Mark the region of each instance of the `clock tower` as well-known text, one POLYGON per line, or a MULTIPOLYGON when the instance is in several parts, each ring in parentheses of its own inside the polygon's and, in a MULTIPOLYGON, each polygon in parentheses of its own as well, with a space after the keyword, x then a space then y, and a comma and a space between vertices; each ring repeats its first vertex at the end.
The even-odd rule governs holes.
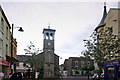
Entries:
POLYGON ((43 29, 43 34, 44 38, 43 42, 43 46, 44 60, 44 77, 48 78, 49 77, 55 77, 54 72, 54 66, 55 68, 54 61, 55 63, 54 58, 54 38, 55 32, 56 30, 48 28, 49 29, 43 29))

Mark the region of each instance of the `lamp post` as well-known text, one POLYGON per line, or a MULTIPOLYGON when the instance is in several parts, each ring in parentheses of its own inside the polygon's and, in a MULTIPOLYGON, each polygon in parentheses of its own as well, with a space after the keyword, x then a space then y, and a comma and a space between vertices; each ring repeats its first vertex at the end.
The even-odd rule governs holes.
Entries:
MULTIPOLYGON (((11 37, 11 59, 13 56, 13 34, 14 24, 12 24, 12 28, 11 37)), ((19 31, 21 32, 25 31, 21 28, 23 27, 16 27, 14 28, 19 28, 18 32, 19 31)), ((11 73, 13 73, 13 63, 11 61, 11 73)))
POLYGON ((90 67, 88 62, 87 70, 88 68, 88 80, 89 80, 89 71, 90 67))

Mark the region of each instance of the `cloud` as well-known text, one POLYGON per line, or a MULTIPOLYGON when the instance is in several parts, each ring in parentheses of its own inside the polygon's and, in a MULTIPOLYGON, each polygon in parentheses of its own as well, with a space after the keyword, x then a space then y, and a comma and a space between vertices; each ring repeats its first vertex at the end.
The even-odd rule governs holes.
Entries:
MULTIPOLYGON (((33 0, 35 1, 31 0, 3 0, 3 2, 97 2, 106 1, 104 0, 33 0)), ((106 0, 107 2, 111 1, 112 2, 118 2, 120 0, 106 0)))
MULTIPOLYGON (((23 26, 24 30, 24 33, 19 33, 16 31, 14 31, 14 37, 18 38, 17 39, 18 45, 18 54, 24 54, 24 52, 23 50, 29 43, 31 40, 34 44, 35 42, 36 47, 42 49, 43 47, 43 33, 42 35, 43 28, 47 28, 49 21, 51 24, 51 29, 55 29, 56 30, 55 35, 55 53, 62 57, 67 58, 71 56, 76 56, 80 55, 81 51, 84 50, 84 45, 83 41, 84 39, 88 39, 89 37, 92 33, 95 28, 99 23, 102 17, 103 11, 103 2, 75 2, 76 0, 73 2, 62 2, 64 0, 59 0, 60 2, 14 2, 13 0, 9 0, 7 3, 8 0, 4 0, 4 1, 5 2, 1 3, 5 12, 6 15, 11 25, 12 22, 13 24, 14 22, 15 26, 23 26)), ((109 3, 107 7, 108 9, 112 6, 114 6, 115 7, 117 3, 109 3)), ((20 0, 18 1, 22 1, 24 0, 20 0)), ((18 0, 14 0, 16 1, 18 0)))

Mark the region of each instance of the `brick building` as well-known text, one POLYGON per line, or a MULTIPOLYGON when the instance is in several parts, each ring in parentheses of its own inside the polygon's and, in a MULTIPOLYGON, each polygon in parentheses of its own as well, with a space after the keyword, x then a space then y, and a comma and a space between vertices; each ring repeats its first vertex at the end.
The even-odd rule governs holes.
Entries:
POLYGON ((67 70, 67 74, 68 76, 81 75, 85 75, 86 73, 86 71, 81 69, 83 68, 81 67, 84 67, 86 65, 91 64, 89 65, 94 65, 94 61, 92 60, 89 61, 83 57, 69 57, 69 59, 65 59, 64 64, 64 69, 67 70))

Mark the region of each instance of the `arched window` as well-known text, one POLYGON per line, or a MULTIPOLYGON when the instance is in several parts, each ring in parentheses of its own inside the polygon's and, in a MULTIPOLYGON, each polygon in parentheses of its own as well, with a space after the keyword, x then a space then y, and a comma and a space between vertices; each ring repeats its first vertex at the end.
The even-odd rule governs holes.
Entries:
POLYGON ((53 33, 50 33, 50 40, 53 40, 53 33))
POLYGON ((49 33, 46 33, 46 39, 49 39, 49 33))

